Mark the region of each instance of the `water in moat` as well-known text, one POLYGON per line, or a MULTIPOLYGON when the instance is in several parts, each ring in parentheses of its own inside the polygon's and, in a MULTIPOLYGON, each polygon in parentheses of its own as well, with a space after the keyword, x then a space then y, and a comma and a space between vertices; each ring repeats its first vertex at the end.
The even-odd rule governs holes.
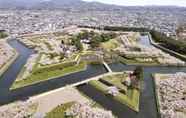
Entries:
MULTIPOLYGON (((154 73, 171 73, 182 72, 186 72, 186 67, 167 67, 158 66, 154 67, 143 67, 144 71, 144 79, 143 86, 141 90, 140 99, 139 113, 135 112, 127 107, 128 106, 123 105, 109 97, 105 95, 90 85, 85 84, 77 87, 78 89, 91 98, 95 101, 100 104, 105 108, 112 111, 114 114, 120 118, 126 118, 124 117, 133 118, 159 118, 157 111, 156 101, 155 97, 154 86, 152 75, 154 73)), ((109 65, 114 72, 127 71, 131 71, 135 69, 137 67, 135 66, 131 66, 125 65, 121 63, 115 63, 109 65)))
POLYGON ((19 52, 19 56, 16 60, 8 69, 0 78, 0 104, 4 104, 17 100, 22 99, 24 100, 31 96, 48 91, 54 89, 59 88, 64 86, 82 81, 91 77, 93 77, 107 72, 104 66, 102 65, 88 65, 86 70, 61 77, 60 77, 42 82, 32 85, 21 88, 15 90, 11 90, 11 92, 9 89, 15 80, 18 74, 23 66, 26 62, 30 55, 34 53, 34 51, 25 47, 23 44, 16 40, 12 40, 8 42, 10 43, 9 44, 19 52))
MULTIPOLYGON (((121 104, 120 103, 105 95, 90 85, 85 84, 77 87, 78 89, 88 96, 101 105, 105 108, 112 111, 117 117, 122 118, 126 118, 124 117, 131 118, 159 118, 160 116, 160 114, 158 114, 157 109, 154 88, 154 84, 152 76, 153 73, 171 73, 182 72, 186 72, 186 67, 182 67, 168 66, 167 67, 161 66, 145 66, 143 67, 144 73, 144 79, 143 86, 140 92, 140 100, 139 111, 138 113, 132 110, 126 106, 121 104)), ((134 65, 125 65, 121 63, 114 63, 109 65, 112 70, 112 71, 116 72, 125 71, 132 71, 137 67, 134 65)), ((148 36, 142 36, 140 41, 138 42, 142 45, 148 46, 148 47, 152 46, 149 41, 148 36)))
POLYGON ((153 47, 150 42, 149 37, 148 35, 141 35, 140 40, 139 38, 138 43, 142 45, 150 48, 151 47, 153 47))
MULTIPOLYGON (((17 100, 24 100, 31 96, 45 92, 54 89, 58 88, 81 81, 100 74, 106 73, 106 69, 101 65, 89 65, 86 71, 83 71, 72 74, 43 82, 11 91, 9 89, 16 78, 21 69, 26 62, 30 55, 34 53, 34 51, 30 49, 29 49, 22 44, 16 40, 11 40, 10 39, 9 44, 18 51, 20 55, 19 56, 16 60, 0 78, 0 104, 4 104, 17 100)), ((155 66, 152 66, 148 67, 143 67, 144 69, 144 85, 142 91, 141 89, 140 104, 140 109, 139 113, 137 113, 133 111, 126 106, 119 103, 108 97, 107 97, 97 90, 92 87, 88 85, 83 85, 78 87, 79 90, 83 92, 97 102, 107 109, 112 110, 114 114, 120 118, 128 117, 129 118, 158 118, 157 114, 157 110, 153 84, 153 80, 151 76, 152 73, 169 73, 182 72, 186 72, 186 67, 169 67, 155 66)), ((134 70, 136 66, 130 66, 119 63, 114 63, 109 65, 112 70, 115 71, 127 71, 134 70)), ((143 39, 148 40, 148 38, 141 38, 143 39)), ((149 45, 149 42, 145 43, 149 45)), ((141 42, 145 42, 147 41, 143 41, 141 42)))

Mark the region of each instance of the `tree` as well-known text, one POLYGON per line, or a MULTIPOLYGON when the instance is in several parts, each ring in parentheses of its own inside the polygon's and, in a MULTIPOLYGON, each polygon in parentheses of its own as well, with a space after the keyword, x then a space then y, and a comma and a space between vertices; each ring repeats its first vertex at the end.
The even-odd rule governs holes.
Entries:
POLYGON ((57 56, 59 55, 56 53, 50 53, 50 58, 52 59, 57 56))
POLYGON ((143 78, 142 74, 143 76, 143 68, 140 66, 139 66, 137 67, 136 68, 133 73, 136 77, 136 78, 141 79, 143 78))
POLYGON ((64 42, 65 41, 61 40, 61 44, 64 44, 64 42))
POLYGON ((78 40, 75 44, 75 45, 79 51, 82 51, 83 50, 83 46, 81 42, 79 41, 78 40))
POLYGON ((79 33, 81 39, 88 39, 89 35, 89 32, 87 30, 83 30, 83 32, 81 33, 79 33))
POLYGON ((140 82, 143 78, 143 68, 139 66, 137 67, 136 68, 133 73, 131 77, 131 86, 134 88, 140 89, 140 82))
POLYGON ((116 34, 112 32, 110 33, 105 33, 101 34, 100 38, 101 37, 100 39, 102 39, 99 41, 103 42, 110 41, 108 40, 112 39, 116 37, 116 34))
POLYGON ((77 37, 79 36, 75 36, 71 39, 72 41, 72 45, 75 45, 78 50, 81 51, 83 50, 83 46, 80 40, 81 39, 77 37))
POLYGON ((163 33, 158 32, 154 30, 153 30, 150 32, 153 39, 154 40, 159 43, 160 43, 160 45, 164 47, 174 51, 182 54, 186 54, 186 42, 182 40, 176 40, 170 37, 168 37, 163 33))
POLYGON ((64 59, 65 55, 64 53, 60 53, 60 60, 64 59))
POLYGON ((5 32, 5 31, 0 31, 0 38, 5 38, 9 35, 6 33, 5 32))
POLYGON ((176 29, 176 33, 179 34, 179 33, 184 31, 184 28, 181 26, 176 29))
POLYGON ((100 40, 99 42, 100 37, 98 35, 94 35, 96 36, 92 37, 90 44, 91 47, 94 48, 98 47, 100 43, 100 40))

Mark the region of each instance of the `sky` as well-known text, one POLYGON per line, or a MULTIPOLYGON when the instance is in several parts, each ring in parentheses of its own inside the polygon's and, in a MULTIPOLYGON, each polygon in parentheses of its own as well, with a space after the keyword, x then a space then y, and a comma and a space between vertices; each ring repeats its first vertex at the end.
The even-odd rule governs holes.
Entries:
POLYGON ((168 6, 166 5, 177 6, 185 6, 186 8, 186 0, 83 0, 86 1, 96 1, 104 3, 113 4, 128 6, 136 6, 141 5, 139 6, 152 5, 164 5, 168 6))

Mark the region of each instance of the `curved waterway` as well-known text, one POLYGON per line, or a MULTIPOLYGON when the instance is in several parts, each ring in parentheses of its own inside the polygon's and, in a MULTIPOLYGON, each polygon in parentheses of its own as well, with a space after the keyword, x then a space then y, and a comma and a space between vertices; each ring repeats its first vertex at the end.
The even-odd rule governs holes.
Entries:
MULTIPOLYGON (((144 71, 144 79, 143 86, 141 91, 140 98, 139 113, 137 113, 127 107, 128 106, 123 105, 120 103, 105 95, 90 85, 86 85, 86 84, 76 87, 85 94, 101 105, 105 108, 112 111, 117 117, 122 118, 159 118, 159 114, 157 113, 157 109, 155 95, 154 88, 154 84, 152 76, 153 73, 171 73, 182 72, 186 72, 186 67, 165 67, 159 66, 153 67, 149 67, 145 66, 147 67, 143 67, 144 71)), ((135 69, 137 67, 135 66, 131 66, 125 65, 121 63, 115 63, 109 65, 114 72, 127 71, 131 71, 135 69)))
MULTIPOLYGON (((117 117, 122 118, 160 118, 160 115, 157 110, 154 87, 154 82, 152 76, 153 73, 171 73, 182 72, 186 72, 186 67, 165 66, 164 66, 145 66, 143 67, 144 73, 143 71, 144 77, 143 86, 140 92, 142 94, 140 94, 139 113, 135 112, 126 106, 120 103, 105 95, 90 85, 86 85, 86 84, 76 87, 85 94, 101 105, 105 108, 112 111, 117 117)), ((114 63, 109 65, 112 70, 112 71, 116 72, 125 71, 132 71, 137 67, 134 65, 125 65, 121 63, 114 63)), ((150 40, 149 42, 148 36, 142 36, 141 39, 143 39, 139 41, 139 43, 146 46, 151 47, 150 40)))
MULTIPOLYGON (((11 91, 9 89, 15 80, 18 74, 23 66, 26 62, 30 55, 34 53, 34 51, 30 49, 29 49, 22 44, 16 40, 11 40, 10 39, 9 44, 18 51, 20 55, 19 56, 16 60, 0 78, 0 105, 4 104, 17 100, 24 100, 31 96, 45 92, 54 89, 58 88, 84 80, 94 76, 102 74, 107 72, 103 65, 88 65, 87 71, 83 71, 75 73, 65 76, 42 82, 11 91)), ((126 106, 121 104, 106 96, 94 88, 88 85, 86 85, 78 86, 78 89, 83 92, 94 100, 101 104, 101 105, 107 109, 112 110, 114 114, 120 118, 158 118, 155 96, 154 89, 153 79, 151 76, 152 73, 167 73, 186 72, 186 67, 177 67, 149 66, 144 66, 144 80, 143 89, 141 90, 140 103, 140 108, 139 113, 137 113, 133 111, 126 106)), ((112 70, 113 71, 117 72, 122 71, 129 71, 133 70, 137 67, 136 66, 132 66, 126 65, 119 63, 114 63, 109 65, 112 70)), ((145 44, 149 45, 149 42, 145 42, 145 44)), ((148 38, 144 37, 143 39, 148 40, 148 38)))
POLYGON ((30 55, 34 53, 34 51, 30 49, 29 49, 16 40, 9 40, 8 42, 19 54, 18 58, 14 61, 8 69, 0 78, 0 93, 1 93, 0 95, 4 94, 9 91, 10 86, 11 86, 19 72, 20 72, 21 68, 23 67, 30 55))
POLYGON ((11 92, 9 89, 15 80, 21 69, 23 67, 30 55, 34 53, 35 52, 31 49, 29 49, 23 45, 23 44, 16 40, 10 40, 8 43, 19 52, 19 56, 16 60, 0 78, 0 103, 1 105, 4 104, 17 100, 24 100, 31 96, 45 92, 71 84, 93 77, 107 72, 104 66, 102 65, 88 65, 86 70, 61 77, 60 77, 42 82, 32 85, 21 88, 15 90, 11 90, 11 92))

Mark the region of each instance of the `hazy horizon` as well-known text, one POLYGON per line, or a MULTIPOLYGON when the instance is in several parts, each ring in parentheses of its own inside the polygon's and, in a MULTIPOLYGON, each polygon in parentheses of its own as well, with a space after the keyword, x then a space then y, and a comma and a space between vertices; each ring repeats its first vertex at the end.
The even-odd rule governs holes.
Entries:
POLYGON ((82 1, 94 2, 92 1, 97 2, 99 2, 108 4, 112 4, 126 6, 179 6, 186 7, 186 0, 84 0, 82 1))
MULTIPOLYGON (((74 0, 75 1, 79 1, 94 2, 98 2, 108 4, 110 4, 124 6, 171 6, 186 7, 186 0, 74 0)), ((43 1, 54 1, 52 0, 0 0, 0 3, 14 3, 14 1, 20 3, 20 4, 24 3, 31 4, 35 3, 39 3, 43 1)), ((58 3, 59 1, 62 2, 67 2, 69 1, 73 2, 73 0, 59 0, 58 3)))

